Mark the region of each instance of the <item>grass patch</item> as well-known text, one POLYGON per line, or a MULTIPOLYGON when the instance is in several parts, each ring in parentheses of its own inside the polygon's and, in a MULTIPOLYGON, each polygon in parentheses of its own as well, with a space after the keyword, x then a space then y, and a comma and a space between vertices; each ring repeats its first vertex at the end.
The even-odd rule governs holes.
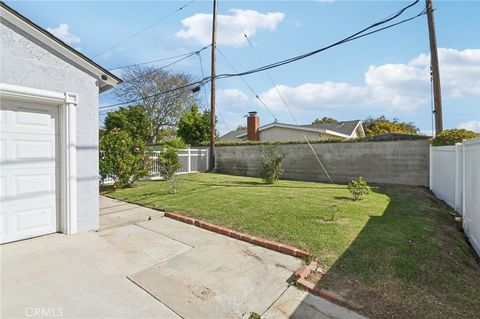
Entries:
POLYGON ((168 182, 140 182, 135 188, 104 192, 106 195, 151 207, 184 214, 254 235, 288 244, 311 252, 325 271, 314 279, 320 286, 328 288, 365 307, 361 312, 371 318, 473 318, 480 313, 480 302, 478 292, 480 285, 480 267, 458 226, 449 214, 448 208, 436 199, 424 188, 383 186, 374 187, 371 194, 361 201, 353 201, 345 185, 291 181, 280 181, 272 185, 264 184, 260 179, 217 174, 204 173, 178 176, 178 194, 170 194, 168 182), (332 218, 333 205, 337 211, 332 218))

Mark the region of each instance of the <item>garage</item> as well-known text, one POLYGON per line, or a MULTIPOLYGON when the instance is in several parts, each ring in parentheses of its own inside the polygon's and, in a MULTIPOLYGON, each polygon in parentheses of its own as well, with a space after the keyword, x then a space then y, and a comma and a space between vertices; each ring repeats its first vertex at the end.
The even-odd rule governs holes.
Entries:
POLYGON ((58 186, 59 180, 59 160, 58 155, 59 125, 58 106, 52 106, 43 104, 2 99, 0 103, 0 143, 1 147, 0 158, 1 171, 0 178, 2 185, 0 191, 0 197, 2 204, 0 212, 2 229, 1 230, 1 243, 57 232, 57 220, 59 204, 58 186))
POLYGON ((96 231, 99 227, 98 118, 100 94, 115 87, 121 80, 113 74, 4 3, 0 2, 0 86, 0 245, 53 233, 74 234, 78 232, 96 231))

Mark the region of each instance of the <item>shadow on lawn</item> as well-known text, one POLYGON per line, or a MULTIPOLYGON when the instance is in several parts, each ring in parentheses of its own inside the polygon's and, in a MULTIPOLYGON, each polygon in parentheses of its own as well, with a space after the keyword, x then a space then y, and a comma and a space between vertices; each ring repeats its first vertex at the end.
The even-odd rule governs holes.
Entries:
MULTIPOLYGON (((382 216, 372 216, 354 240, 328 271, 318 279, 317 288, 323 288, 343 297, 348 301, 363 307, 358 312, 371 318, 473 318, 480 313, 480 301, 478 297, 478 287, 480 287, 480 266, 474 256, 473 250, 468 244, 459 226, 448 213, 449 208, 433 196, 428 190, 418 187, 377 187, 374 192, 386 194, 391 199, 382 216)), ((311 298, 310 294, 289 318, 308 318, 311 308, 308 303, 311 298)))

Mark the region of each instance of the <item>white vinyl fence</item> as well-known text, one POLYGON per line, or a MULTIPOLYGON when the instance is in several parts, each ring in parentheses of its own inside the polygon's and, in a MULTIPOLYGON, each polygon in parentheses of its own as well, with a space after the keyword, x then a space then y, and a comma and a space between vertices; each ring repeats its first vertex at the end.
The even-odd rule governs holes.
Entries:
POLYGON ((430 188, 437 197, 443 200, 452 207, 459 213, 463 215, 463 227, 466 234, 477 253, 480 257, 480 138, 475 139, 466 140, 453 146, 430 147, 430 188))
MULTIPOLYGON (((177 174, 183 174, 199 172, 203 172, 209 170, 209 148, 189 148, 187 149, 179 149, 177 152, 179 159, 181 163, 181 166, 177 172, 177 174)), ((159 166, 156 161, 160 152, 158 151, 154 151, 151 158, 152 160, 152 165, 148 177, 144 178, 144 180, 161 180, 162 178, 159 172, 159 166)), ((108 185, 113 184, 114 180, 110 176, 105 179, 99 182, 103 185, 108 185)), ((101 157, 101 151, 100 154, 101 157)))

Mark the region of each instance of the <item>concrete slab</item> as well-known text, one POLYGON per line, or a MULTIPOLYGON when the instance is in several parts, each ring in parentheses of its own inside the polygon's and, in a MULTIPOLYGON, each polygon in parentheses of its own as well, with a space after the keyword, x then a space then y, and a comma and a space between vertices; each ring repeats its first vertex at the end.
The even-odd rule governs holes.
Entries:
POLYGON ((96 233, 83 233, 70 236, 55 234, 8 244, 0 246, 1 268, 1 318, 17 318, 32 317, 33 311, 52 314, 66 318, 178 318, 176 314, 127 279, 126 275, 145 267, 142 259, 138 265, 135 259, 127 257, 131 254, 101 239, 96 233))
POLYGON ((100 229, 103 230, 122 226, 155 219, 163 217, 164 213, 159 211, 140 206, 119 201, 101 196, 100 201, 100 229))
MULTIPOLYGON (((275 310, 284 311, 285 303, 272 305, 285 291, 289 292, 287 280, 302 262, 298 259, 163 217, 163 213, 139 206, 101 197, 101 230, 97 232, 83 233, 70 236, 55 234, 8 244, 0 246, 1 304, 0 318, 32 317, 32 312, 39 311, 44 315, 71 318, 168 318, 218 318, 248 318, 251 312, 264 313, 275 315, 275 310)), ((297 303, 299 309, 310 306, 309 294, 285 302, 290 305, 297 303)))
POLYGON ((179 240, 196 248, 168 260, 129 276, 130 279, 185 318, 239 318, 249 316, 251 312, 263 313, 272 303, 288 286, 288 281, 292 274, 302 263, 299 259, 220 235, 186 224, 165 218, 138 224, 160 234, 179 240))
POLYGON ((360 315, 348 309, 343 308, 324 299, 311 294, 305 291, 300 290, 293 286, 290 286, 285 292, 272 306, 267 312, 262 315, 262 319, 366 319, 366 317, 360 315))

